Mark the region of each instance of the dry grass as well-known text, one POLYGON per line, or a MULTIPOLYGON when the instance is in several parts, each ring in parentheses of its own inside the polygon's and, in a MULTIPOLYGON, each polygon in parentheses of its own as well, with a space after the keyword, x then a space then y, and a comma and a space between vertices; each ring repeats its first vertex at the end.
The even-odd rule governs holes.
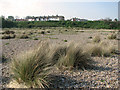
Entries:
POLYGON ((116 39, 117 37, 117 35, 116 34, 112 34, 108 36, 108 39, 116 39))
POLYGON ((2 33, 3 34, 15 34, 15 32, 13 31, 7 30, 2 33))
POLYGON ((12 34, 4 34, 4 36, 3 34, 1 38, 4 39, 11 39, 16 37, 16 35, 12 34))
POLYGON ((98 57, 102 56, 107 57, 111 55, 111 54, 115 54, 116 50, 116 48, 113 44, 109 44, 109 42, 102 41, 101 43, 97 43, 93 44, 94 43, 89 44, 85 47, 87 52, 88 52, 92 55, 90 56, 100 56, 98 57))
POLYGON ((101 41, 100 36, 96 36, 93 38, 93 42, 98 43, 101 41))
POLYGON ((92 60, 91 59, 89 54, 83 51, 81 47, 79 45, 75 45, 71 43, 72 44, 68 44, 68 46, 64 46, 60 47, 55 50, 53 51, 55 51, 53 55, 53 59, 56 63, 57 61, 56 65, 58 68, 63 69, 63 68, 70 69, 77 68, 81 69, 88 68, 86 67, 90 65, 92 60))
POLYGON ((36 87, 41 88, 48 87, 48 75, 50 70, 50 66, 51 66, 49 61, 50 61, 47 53, 49 52, 49 47, 47 43, 43 42, 39 43, 38 47, 36 47, 36 48, 25 53, 22 53, 14 58, 12 61, 11 65, 11 69, 14 79, 15 80, 19 83, 23 83, 26 86, 30 88, 34 88, 36 87))

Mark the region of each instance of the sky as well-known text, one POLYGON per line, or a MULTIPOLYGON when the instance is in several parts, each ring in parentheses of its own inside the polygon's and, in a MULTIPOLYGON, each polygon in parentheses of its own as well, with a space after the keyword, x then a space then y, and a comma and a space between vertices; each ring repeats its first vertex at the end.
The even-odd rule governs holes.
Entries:
POLYGON ((68 19, 76 17, 84 19, 93 20, 97 20, 103 18, 109 18, 113 19, 118 18, 118 1, 120 0, 84 0, 84 3, 83 0, 0 0, 0 14, 7 17, 8 16, 15 16, 13 17, 19 16, 19 18, 22 18, 26 16, 40 16, 60 15, 65 16, 65 19, 68 19))

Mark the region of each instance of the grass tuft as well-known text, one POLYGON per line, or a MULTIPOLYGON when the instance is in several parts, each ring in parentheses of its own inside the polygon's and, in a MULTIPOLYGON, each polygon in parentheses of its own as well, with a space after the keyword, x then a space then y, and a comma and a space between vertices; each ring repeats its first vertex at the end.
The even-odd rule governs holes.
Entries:
POLYGON ((112 34, 108 36, 108 39, 116 39, 117 37, 117 35, 116 34, 112 34))
POLYGON ((93 38, 93 42, 98 43, 101 41, 100 36, 96 36, 93 38))
POLYGON ((22 53, 14 58, 12 61, 11 65, 11 69, 13 76, 14 80, 16 80, 19 84, 21 83, 28 87, 29 88, 42 88, 49 87, 48 82, 49 81, 48 78, 49 73, 50 69, 51 66, 49 61, 50 61, 48 56, 47 54, 49 51, 49 46, 48 44, 44 42, 40 42, 38 45, 38 47, 37 47, 33 50, 27 51, 29 52, 22 53))
POLYGON ((54 57, 55 60, 57 60, 56 66, 59 68, 65 68, 70 69, 77 68, 82 69, 87 68, 88 65, 89 67, 91 60, 91 59, 88 53, 84 52, 79 46, 75 46, 74 44, 69 44, 68 46, 60 47, 56 50, 54 57))
POLYGON ((5 39, 12 39, 16 37, 16 35, 12 34, 7 35, 9 34, 5 34, 0 38, 5 39))

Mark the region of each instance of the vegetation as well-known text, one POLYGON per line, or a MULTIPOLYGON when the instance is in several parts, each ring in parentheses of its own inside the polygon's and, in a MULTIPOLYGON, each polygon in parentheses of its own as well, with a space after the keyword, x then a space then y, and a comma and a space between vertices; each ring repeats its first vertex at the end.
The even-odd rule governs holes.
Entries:
POLYGON ((116 34, 112 34, 108 36, 108 39, 116 39, 117 37, 117 35, 116 34))
POLYGON ((115 54, 116 50, 117 50, 112 43, 111 46, 108 42, 102 41, 101 43, 91 44, 90 44, 86 46, 87 50, 86 48, 87 52, 88 52, 92 55, 90 56, 97 56, 101 57, 102 56, 107 57, 111 55, 111 54, 115 54), (89 47, 91 48, 88 48, 89 47))
POLYGON ((72 69, 74 68, 81 69, 89 68, 87 67, 91 65, 91 61, 92 61, 89 54, 81 49, 79 46, 75 46, 74 44, 69 44, 69 45, 64 47, 58 48, 55 52, 55 54, 57 58, 58 62, 56 64, 57 67, 61 69, 61 68, 64 69, 62 68, 72 69))
POLYGON ((14 33, 16 32, 7 30, 3 32, 1 33, 3 34, 16 34, 14 33))
POLYGON ((67 42, 67 40, 64 40, 64 42, 67 42))
POLYGON ((38 28, 45 27, 77 27, 84 28, 99 29, 120 29, 120 22, 118 21, 83 21, 85 22, 76 21, 72 22, 74 21, 30 21, 32 22, 26 21, 15 21, 5 20, 3 17, 2 19, 2 27, 5 28, 36 28, 40 27, 38 28))
POLYGON ((93 42, 98 43, 101 41, 100 36, 96 36, 93 38, 93 42))
POLYGON ((4 34, 4 36, 3 34, 1 38, 4 39, 12 39, 16 37, 16 35, 12 34, 4 34))
POLYGON ((41 34, 45 34, 45 31, 41 31, 41 34))
POLYGON ((13 59, 11 65, 11 69, 13 76, 14 80, 15 80, 20 84, 22 83, 23 84, 29 88, 35 88, 35 87, 39 88, 43 88, 48 87, 48 81, 51 79, 48 79, 48 77, 50 69, 51 66, 49 61, 50 61, 48 57, 49 47, 47 43, 43 42, 39 43, 38 47, 25 53, 26 52, 24 52, 17 56, 13 59))

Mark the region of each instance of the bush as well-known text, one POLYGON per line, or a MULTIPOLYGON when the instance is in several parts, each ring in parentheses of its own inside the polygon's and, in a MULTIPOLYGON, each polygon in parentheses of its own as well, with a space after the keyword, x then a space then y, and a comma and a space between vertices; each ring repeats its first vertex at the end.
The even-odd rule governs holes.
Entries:
POLYGON ((67 42, 67 40, 64 40, 64 42, 67 42))
POLYGON ((7 30, 2 33, 3 34, 16 34, 14 33, 16 32, 7 30))
POLYGON ((91 37, 87 37, 90 39, 92 39, 92 36, 89 36, 91 37))
POLYGON ((4 35, 0 38, 5 39, 11 39, 16 37, 16 35, 12 34, 8 35, 4 35))
POLYGON ((98 43, 101 41, 100 36, 96 36, 93 38, 93 42, 98 43))
POLYGON ((28 35, 32 35, 33 33, 34 32, 29 32, 28 35))
POLYGON ((38 40, 38 38, 34 38, 34 40, 38 40))
POLYGON ((117 35, 116 34, 112 34, 108 36, 108 39, 116 39, 117 37, 117 35))
POLYGON ((47 31, 47 33, 50 33, 50 31, 47 31))
POLYGON ((39 43, 37 47, 32 50, 28 51, 29 52, 24 52, 19 55, 16 56, 12 61, 11 65, 11 69, 14 80, 16 80, 19 84, 23 84, 29 88, 40 88, 49 87, 48 84, 49 79, 50 81, 50 77, 48 80, 48 76, 50 71, 51 66, 50 62, 51 63, 49 59, 51 59, 48 56, 49 49, 49 45, 47 43, 43 42, 39 43))
POLYGON ((42 31, 39 33, 44 34, 45 34, 45 31, 42 31))

